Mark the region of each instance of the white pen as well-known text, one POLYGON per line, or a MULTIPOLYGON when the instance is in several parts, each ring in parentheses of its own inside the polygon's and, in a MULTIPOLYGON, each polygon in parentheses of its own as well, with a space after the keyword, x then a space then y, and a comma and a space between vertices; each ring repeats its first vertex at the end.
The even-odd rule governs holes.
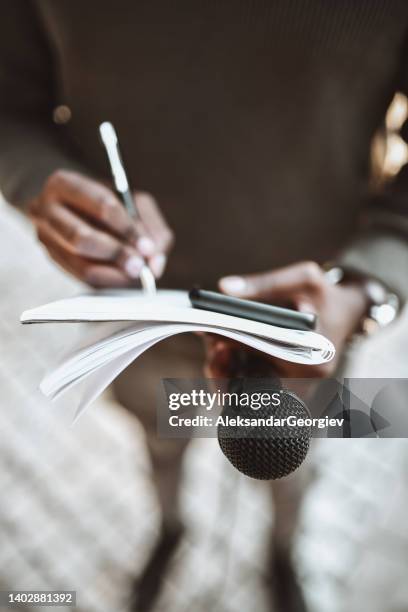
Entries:
MULTIPOLYGON (((138 212, 130 188, 120 153, 116 131, 110 122, 102 122, 99 127, 99 132, 107 154, 115 187, 117 192, 130 216, 134 219, 138 217, 138 212)), ((146 263, 142 268, 140 274, 140 280, 145 293, 156 294, 156 284, 154 275, 146 263)))

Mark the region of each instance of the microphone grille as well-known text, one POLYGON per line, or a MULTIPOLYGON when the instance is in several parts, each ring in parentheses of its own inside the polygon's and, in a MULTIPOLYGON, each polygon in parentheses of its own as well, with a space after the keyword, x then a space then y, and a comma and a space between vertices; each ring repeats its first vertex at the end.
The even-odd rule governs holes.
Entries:
MULTIPOLYGON (((311 436, 311 428, 297 425, 269 426, 265 425, 253 426, 232 426, 220 424, 218 428, 218 440, 222 452, 234 467, 244 474, 255 479, 265 480, 278 479, 288 475, 299 467, 306 457, 309 448, 311 436)), ((275 407, 263 407, 256 411, 248 407, 229 406, 224 408, 221 416, 233 418, 239 416, 245 418, 267 418, 272 416, 277 419, 284 419, 290 415, 298 419, 310 418, 310 414, 304 403, 295 395, 288 391, 280 390, 280 404, 275 407)))

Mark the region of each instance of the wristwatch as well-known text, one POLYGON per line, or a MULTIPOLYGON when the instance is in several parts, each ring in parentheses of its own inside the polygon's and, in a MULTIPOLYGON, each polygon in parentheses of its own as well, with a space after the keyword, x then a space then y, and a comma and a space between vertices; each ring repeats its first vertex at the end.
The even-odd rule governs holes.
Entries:
POLYGON ((358 282, 365 293, 369 303, 369 308, 361 323, 361 332, 370 335, 378 329, 388 326, 396 317, 400 309, 400 302, 398 296, 392 292, 382 283, 376 279, 365 275, 357 270, 336 265, 324 266, 326 279, 329 283, 334 285, 344 282, 358 282))

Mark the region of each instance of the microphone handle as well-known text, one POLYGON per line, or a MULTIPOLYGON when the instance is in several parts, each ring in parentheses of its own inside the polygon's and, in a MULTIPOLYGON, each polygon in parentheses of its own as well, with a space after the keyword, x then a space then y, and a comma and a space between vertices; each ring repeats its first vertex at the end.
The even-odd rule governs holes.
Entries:
POLYGON ((234 386, 234 382, 237 379, 244 379, 250 378, 257 379, 271 379, 272 386, 280 385, 280 379, 276 369, 271 361, 257 351, 249 351, 242 349, 238 349, 233 353, 229 375, 229 389, 234 386))

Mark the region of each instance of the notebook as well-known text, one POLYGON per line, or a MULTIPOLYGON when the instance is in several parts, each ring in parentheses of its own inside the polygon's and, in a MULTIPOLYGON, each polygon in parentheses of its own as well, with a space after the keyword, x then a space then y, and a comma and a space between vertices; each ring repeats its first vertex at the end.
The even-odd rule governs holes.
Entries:
POLYGON ((80 344, 64 355, 59 364, 46 375, 39 386, 46 396, 55 399, 76 386, 81 384, 81 397, 78 407, 77 416, 132 362, 144 352, 157 343, 176 334, 199 331, 217 334, 237 341, 273 357, 296 363, 313 365, 325 363, 333 358, 335 351, 333 344, 325 337, 315 332, 288 329, 237 317, 193 308, 186 291, 159 290, 155 296, 148 296, 142 290, 106 291, 76 296, 46 304, 23 312, 20 319, 23 324, 53 322, 70 323, 93 322, 91 335, 88 331, 80 344))

